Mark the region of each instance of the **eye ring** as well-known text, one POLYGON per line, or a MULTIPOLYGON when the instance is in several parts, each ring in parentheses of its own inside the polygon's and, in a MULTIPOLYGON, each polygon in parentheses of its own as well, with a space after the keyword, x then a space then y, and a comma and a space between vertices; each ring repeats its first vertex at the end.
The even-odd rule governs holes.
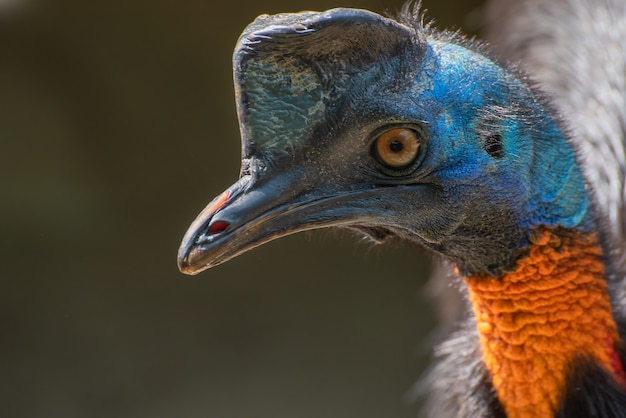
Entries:
POLYGON ((405 127, 395 127, 382 132, 375 140, 373 146, 373 152, 379 161, 388 168, 395 170, 403 169, 410 165, 417 159, 423 144, 423 137, 418 131, 405 127))

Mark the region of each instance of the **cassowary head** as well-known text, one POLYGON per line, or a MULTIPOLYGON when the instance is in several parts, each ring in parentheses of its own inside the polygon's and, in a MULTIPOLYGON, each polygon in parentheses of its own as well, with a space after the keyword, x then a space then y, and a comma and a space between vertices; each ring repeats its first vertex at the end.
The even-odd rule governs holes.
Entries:
POLYGON ((266 242, 291 233, 335 225, 361 231, 379 242, 392 235, 413 240, 451 260, 463 275, 486 274, 496 276, 511 268, 524 250, 533 225, 588 228, 591 222, 583 179, 574 162, 573 153, 557 124, 534 94, 519 78, 480 53, 480 48, 450 35, 386 18, 364 10, 336 9, 321 13, 308 12, 259 17, 243 33, 234 52, 234 75, 243 157, 240 179, 199 214, 182 241, 178 261, 181 272, 195 274, 266 242))

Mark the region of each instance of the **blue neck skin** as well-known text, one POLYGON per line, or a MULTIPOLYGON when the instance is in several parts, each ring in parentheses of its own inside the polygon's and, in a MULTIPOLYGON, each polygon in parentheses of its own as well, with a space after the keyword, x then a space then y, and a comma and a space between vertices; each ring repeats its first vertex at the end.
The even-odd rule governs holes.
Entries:
POLYGON ((493 185, 495 193, 516 190, 519 194, 519 209, 525 216, 520 220, 524 227, 531 228, 538 226, 561 227, 589 232, 594 229, 589 197, 583 175, 576 160, 574 150, 564 135, 562 129, 542 103, 517 79, 486 58, 457 45, 445 42, 433 42, 428 54, 440 64, 432 76, 432 88, 418 95, 418 102, 446 103, 446 107, 432 122, 434 136, 456 140, 431 142, 431 152, 445 154, 446 161, 438 172, 448 185, 456 181, 465 182, 469 180, 488 181, 489 173, 498 173, 499 186, 493 185), (504 155, 503 159, 493 159, 471 144, 476 142, 476 132, 481 130, 481 124, 499 127, 504 155), (454 121, 467 121, 460 133, 454 121), (456 88, 450 88, 452 79, 456 88))

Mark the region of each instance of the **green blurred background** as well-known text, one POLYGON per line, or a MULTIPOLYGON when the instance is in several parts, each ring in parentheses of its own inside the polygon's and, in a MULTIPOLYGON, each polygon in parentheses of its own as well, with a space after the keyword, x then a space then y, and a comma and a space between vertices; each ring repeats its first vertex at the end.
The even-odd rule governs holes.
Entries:
MULTIPOLYGON (((435 323, 434 304, 425 296, 424 285, 430 266, 422 250, 400 243, 375 247, 348 233, 321 231, 281 239, 193 278, 178 273, 175 256, 181 237, 199 210, 238 176, 240 148, 231 77, 231 51, 241 30, 259 14, 345 6, 395 12, 403 1, 363 0, 152 1, 59 1, 49 2, 0 0, 0 139, 2 262, 0 373, 0 417, 162 417, 261 418, 414 417, 420 404, 410 400, 411 387, 427 365, 435 323)), ((423 1, 439 27, 462 27, 467 33, 480 30, 480 1, 423 1)))

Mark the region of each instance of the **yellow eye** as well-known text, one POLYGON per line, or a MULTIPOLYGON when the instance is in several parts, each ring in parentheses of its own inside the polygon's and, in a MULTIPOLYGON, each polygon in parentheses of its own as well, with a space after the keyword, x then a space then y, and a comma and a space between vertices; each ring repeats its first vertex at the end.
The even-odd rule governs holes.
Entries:
POLYGON ((413 130, 406 128, 394 128, 383 133, 376 139, 375 146, 376 154, 383 163, 393 168, 400 168, 405 166, 414 161, 418 154, 421 146, 421 141, 417 133, 413 130))

